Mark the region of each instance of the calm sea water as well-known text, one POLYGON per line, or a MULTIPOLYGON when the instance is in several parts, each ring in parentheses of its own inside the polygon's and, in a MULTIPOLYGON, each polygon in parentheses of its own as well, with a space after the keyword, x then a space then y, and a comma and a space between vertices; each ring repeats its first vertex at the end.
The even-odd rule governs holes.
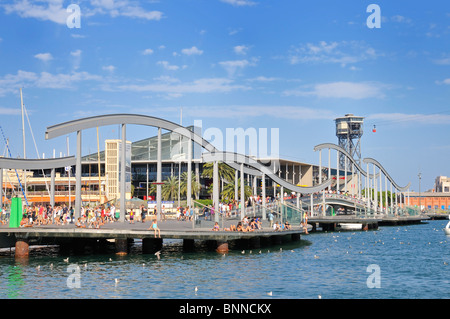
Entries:
POLYGON ((16 262, 14 258, 4 253, 0 257, 0 298, 44 298, 133 299, 137 298, 196 299, 268 299, 272 298, 289 299, 307 298, 316 300, 320 294, 322 299, 432 299, 450 298, 450 238, 445 235, 442 229, 448 221, 444 220, 408 226, 385 226, 376 231, 316 233, 303 237, 299 243, 255 249, 251 252, 232 251, 224 256, 201 248, 195 252, 184 252, 180 241, 165 242, 160 261, 154 254, 141 254, 138 242, 129 256, 118 257, 113 254, 70 256, 68 264, 57 249, 33 249, 27 263, 16 262), (69 265, 79 266, 79 288, 71 288, 68 280, 73 283, 69 265), (380 288, 368 288, 368 277, 375 274, 368 265, 376 265, 380 288))

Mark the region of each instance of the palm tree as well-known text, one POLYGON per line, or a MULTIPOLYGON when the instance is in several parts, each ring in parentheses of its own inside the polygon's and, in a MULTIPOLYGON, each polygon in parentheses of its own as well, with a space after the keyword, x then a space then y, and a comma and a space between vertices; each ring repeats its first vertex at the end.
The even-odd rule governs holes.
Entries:
MULTIPOLYGON (((218 168, 219 178, 230 182, 234 181, 235 171, 235 170, 226 164, 221 162, 218 163, 218 168)), ((203 171, 202 175, 209 178, 213 178, 213 162, 208 162, 210 163, 205 163, 203 166, 203 171)))
POLYGON ((170 199, 172 199, 172 200, 176 197, 178 197, 178 177, 172 176, 166 180, 162 186, 162 192, 161 190, 162 195, 162 199, 166 201, 170 199))
MULTIPOLYGON (((198 192, 199 194, 201 187, 201 183, 197 182, 195 174, 191 171, 191 196, 194 195, 197 200, 198 198, 198 192)), ((181 176, 181 184, 180 191, 182 195, 186 195, 187 197, 187 187, 188 177, 187 172, 183 172, 181 176)))
MULTIPOLYGON (((221 193, 222 199, 224 201, 229 201, 227 202, 234 200, 235 196, 235 186, 234 179, 233 177, 233 181, 229 183, 224 185, 223 190, 221 193)), ((244 181, 244 199, 247 201, 248 197, 252 196, 252 189, 249 185, 248 186, 246 181, 244 181)), ((241 185, 241 180, 242 179, 238 178, 238 193, 240 197, 241 185)))

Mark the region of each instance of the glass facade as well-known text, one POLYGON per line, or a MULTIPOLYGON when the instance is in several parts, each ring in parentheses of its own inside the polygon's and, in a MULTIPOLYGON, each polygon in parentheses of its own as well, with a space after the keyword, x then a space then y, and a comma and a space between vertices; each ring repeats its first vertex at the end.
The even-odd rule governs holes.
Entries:
MULTIPOLYGON (((172 160, 170 161, 186 160, 188 156, 188 147, 190 140, 187 138, 173 132, 168 132, 161 135, 161 149, 162 153, 161 155, 162 161, 172 160)), ((157 145, 158 141, 157 136, 149 138, 132 143, 131 156, 132 162, 141 161, 157 161, 157 145)), ((97 153, 93 153, 82 157, 82 162, 97 162, 98 157, 97 153)), ((104 163, 105 157, 105 151, 100 151, 100 161, 104 163)), ((195 127, 190 126, 186 128, 192 132, 195 127)), ((193 146, 193 157, 195 155, 193 146)))

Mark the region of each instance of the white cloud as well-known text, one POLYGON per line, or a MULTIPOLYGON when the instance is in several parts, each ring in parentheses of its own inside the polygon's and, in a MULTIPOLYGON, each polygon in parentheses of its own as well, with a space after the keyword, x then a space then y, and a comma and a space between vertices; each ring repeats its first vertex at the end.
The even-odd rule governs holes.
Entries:
POLYGON ((397 123, 420 124, 431 124, 429 125, 438 124, 442 124, 447 125, 450 120, 450 115, 446 114, 439 113, 433 114, 422 114, 418 113, 416 114, 394 113, 377 113, 375 114, 371 114, 365 117, 367 120, 385 122, 397 123))
POLYGON ((434 63, 440 65, 450 65, 450 57, 444 57, 446 58, 437 59, 433 60, 434 63))
POLYGON ((318 44, 311 43, 303 44, 290 50, 289 55, 289 60, 291 64, 308 63, 336 63, 345 66, 348 64, 353 64, 359 62, 377 58, 381 54, 371 47, 360 41, 350 41, 332 42, 320 41, 318 44))
POLYGON ((172 65, 167 61, 159 61, 158 60, 157 65, 161 65, 167 70, 172 70, 172 71, 180 69, 178 68, 180 67, 176 65, 172 65))
POLYGON ((113 72, 115 71, 116 67, 112 65, 107 65, 109 66, 103 66, 102 68, 104 71, 113 72))
POLYGON ((219 0, 222 2, 230 4, 234 6, 251 6, 256 5, 256 2, 251 1, 247 0, 219 0))
POLYGON ((70 54, 73 58, 73 66, 74 70, 78 69, 79 68, 81 63, 81 58, 82 52, 79 48, 78 50, 70 52, 70 54))
POLYGON ((63 0, 44 0, 40 2, 45 4, 37 4, 29 3, 32 1, 26 0, 20 0, 13 3, 15 4, 7 4, 3 5, 4 9, 7 14, 15 13, 24 18, 35 18, 41 20, 47 21, 51 21, 60 24, 66 24, 66 20, 69 15, 66 10, 66 7, 63 7, 63 0))
POLYGON ((251 116, 251 117, 260 116, 268 116, 283 119, 315 120, 334 120, 338 115, 329 110, 312 108, 300 106, 284 105, 223 105, 221 106, 196 106, 183 109, 186 114, 194 116, 201 114, 205 118, 239 118, 251 116))
POLYGON ((69 88, 73 88, 74 83, 85 81, 100 81, 104 80, 102 77, 90 74, 87 72, 73 72, 66 74, 61 73, 57 74, 53 74, 46 72, 37 73, 20 70, 15 74, 7 74, 0 78, 0 96, 4 96, 8 93, 16 93, 20 87, 32 87, 56 89, 69 88))
POLYGON ((91 4, 93 9, 87 11, 87 16, 98 14, 108 14, 114 18, 120 16, 150 20, 160 20, 163 14, 159 11, 147 11, 141 7, 135 4, 135 1, 123 0, 91 0, 91 4))
POLYGON ((193 46, 194 47, 183 49, 182 48, 181 52, 186 55, 199 55, 203 54, 203 50, 199 50, 197 47, 193 46))
POLYGON ((41 53, 34 55, 34 57, 44 62, 47 62, 53 59, 52 55, 49 53, 41 53))
POLYGON ((360 100, 358 99, 373 98, 381 98, 385 96, 381 89, 383 85, 372 83, 341 82, 333 82, 331 83, 326 83, 318 84, 314 85, 312 90, 304 90, 300 89, 294 90, 287 90, 283 92, 284 95, 303 96, 315 96, 321 98, 346 98, 360 100))
POLYGON ((78 50, 70 52, 70 54, 74 57, 80 57, 82 52, 79 48, 78 50))
MULTIPOLYGON (((60 24, 65 25, 71 12, 67 12, 67 5, 64 0, 41 0, 37 1, 25 0, 18 0, 11 4, 4 4, 3 6, 7 14, 15 13, 24 18, 33 18, 45 21, 51 21, 60 24)), ((85 0, 81 6, 81 15, 86 18, 100 14, 107 14, 114 18, 120 16, 149 20, 160 20, 163 15, 161 11, 148 11, 136 4, 136 1, 124 0, 90 0, 90 8, 85 0)))
POLYGON ((0 107, 0 115, 17 115, 21 114, 21 110, 18 108, 10 108, 0 107))
POLYGON ((436 81, 436 84, 442 85, 440 84, 449 85, 450 85, 450 78, 446 78, 448 79, 445 79, 441 81, 436 81))
POLYGON ((399 23, 408 23, 408 24, 412 22, 413 21, 409 18, 399 15, 396 15, 391 17, 391 21, 399 23))
POLYGON ((244 60, 232 60, 219 62, 219 66, 220 65, 226 70, 229 75, 229 76, 233 76, 239 70, 241 70, 249 66, 255 66, 256 64, 256 59, 253 59, 250 61, 246 59, 242 59, 244 60))
POLYGON ((142 53, 144 55, 149 55, 153 54, 154 51, 152 49, 148 48, 149 49, 145 49, 142 53))
POLYGON ((243 45, 238 45, 233 48, 234 52, 239 55, 246 55, 249 49, 249 46, 243 45))
POLYGON ((248 81, 268 82, 270 82, 278 80, 278 78, 272 77, 259 76, 254 78, 248 79, 248 81))
POLYGON ((170 94, 172 97, 190 93, 198 93, 229 92, 235 90, 246 90, 250 87, 234 84, 232 80, 224 78, 204 78, 184 83, 169 77, 170 78, 165 78, 150 84, 140 84, 122 85, 117 88, 123 90, 141 92, 150 92, 170 94))

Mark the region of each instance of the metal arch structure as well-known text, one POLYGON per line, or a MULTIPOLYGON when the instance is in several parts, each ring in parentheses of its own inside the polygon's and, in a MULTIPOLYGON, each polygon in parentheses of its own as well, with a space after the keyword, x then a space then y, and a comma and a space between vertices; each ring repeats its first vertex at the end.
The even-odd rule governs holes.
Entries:
MULTIPOLYGON (((135 114, 109 114, 79 119, 66 122, 47 127, 45 134, 45 139, 50 139, 75 132, 77 133, 76 170, 76 181, 75 214, 79 214, 81 207, 81 132, 86 129, 118 124, 122 126, 122 145, 126 145, 126 125, 129 124, 150 126, 158 128, 157 183, 161 183, 162 176, 161 175, 161 129, 171 131, 186 137, 195 142, 211 153, 215 153, 219 152, 213 145, 194 132, 190 131, 184 127, 173 122, 159 118, 150 116, 135 114)), ((246 167, 240 167, 235 163, 229 161, 228 165, 235 169, 250 175, 257 176, 261 175, 259 170, 246 167)), ((125 204, 125 179, 122 179, 120 186, 120 202, 121 220, 124 220, 125 204)), ((157 200, 158 220, 161 212, 161 184, 157 184, 157 200)), ((189 142, 188 159, 188 171, 191 171, 192 149, 192 144, 189 142)), ((190 202, 190 181, 191 175, 188 173, 188 202, 190 202)), ((122 147, 121 157, 121 161, 125 163, 125 147, 122 147)), ((125 165, 121 165, 121 175, 125 177, 125 165)), ((218 208, 218 194, 214 195, 216 208, 218 208)), ((215 189, 219 189, 216 185, 215 189)))
MULTIPOLYGON (((356 161, 352 158, 348 152, 341 147, 335 144, 331 143, 324 143, 318 145, 314 147, 314 151, 317 151, 323 149, 329 148, 334 149, 344 154, 355 166, 365 177, 374 178, 378 178, 380 173, 375 174, 375 175, 365 171, 360 167, 356 161)), ((405 191, 410 188, 411 183, 404 187, 400 187, 393 179, 382 165, 376 160, 372 158, 363 158, 363 162, 367 164, 372 164, 378 167, 388 179, 394 186, 394 187, 400 191, 405 191)))
MULTIPOLYGON (((64 167, 75 165, 76 161, 74 156, 70 156, 68 157, 57 158, 43 159, 26 159, 4 158, 0 158, 0 186, 3 185, 3 169, 22 169, 26 170, 37 169, 51 169, 51 205, 54 206, 55 182, 55 168, 64 167)), ((4 206, 3 205, 3 187, 1 186, 0 189, 0 207, 4 206)))
POLYGON ((275 182, 284 187, 295 192, 305 194, 309 194, 313 193, 318 192, 330 186, 333 180, 328 180, 322 184, 311 187, 303 187, 292 184, 284 180, 275 174, 266 166, 253 159, 248 156, 236 153, 230 152, 216 152, 214 153, 206 153, 202 154, 202 159, 207 162, 214 161, 222 161, 228 163, 235 163, 248 165, 254 168, 275 182))
POLYGON ((23 169, 27 170, 38 169, 50 169, 69 166, 75 165, 76 160, 74 156, 70 156, 68 157, 57 158, 43 159, 27 159, 5 158, 0 158, 0 169, 23 169))
MULTIPOLYGON (((45 134, 45 139, 52 139, 67 134, 80 131, 91 128, 103 126, 123 124, 141 125, 161 128, 181 135, 190 139, 201 146, 209 152, 214 152, 218 151, 213 145, 194 132, 192 132, 186 128, 173 122, 159 118, 145 115, 133 114, 109 114, 107 115, 95 116, 66 122, 47 127, 45 134)), ((255 170, 246 169, 245 173, 251 175, 258 176, 259 172, 255 170)), ((233 168, 240 169, 234 165, 233 168)))
MULTIPOLYGON (((324 143, 322 144, 317 145, 314 147, 314 151, 318 151, 324 149, 333 149, 340 152, 346 156, 355 166, 361 173, 365 177, 373 178, 373 174, 371 174, 368 172, 364 171, 361 167, 347 151, 338 145, 331 143, 324 143)), ((378 173, 377 175, 374 177, 378 177, 378 173)))
POLYGON ((384 167, 376 160, 372 158, 364 158, 363 161, 365 163, 369 164, 369 163, 374 165, 378 167, 388 179, 394 186, 396 189, 402 192, 408 190, 411 184, 410 181, 407 186, 401 187, 399 186, 388 173, 384 167))

